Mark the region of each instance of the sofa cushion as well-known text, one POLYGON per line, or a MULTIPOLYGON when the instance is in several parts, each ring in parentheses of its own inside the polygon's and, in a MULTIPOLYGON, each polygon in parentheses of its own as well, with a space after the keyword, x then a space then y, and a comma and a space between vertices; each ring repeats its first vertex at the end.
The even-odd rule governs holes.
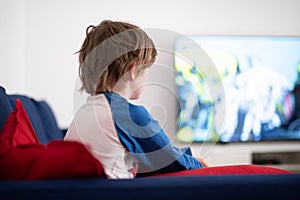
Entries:
POLYGON ((182 171, 173 173, 169 173, 156 175, 154 176, 194 176, 213 175, 224 175, 253 174, 292 174, 292 172, 285 170, 266 166, 252 165, 232 165, 230 166, 219 166, 189 170, 182 171))
POLYGON ((51 109, 48 104, 44 101, 38 101, 40 102, 35 101, 32 103, 34 103, 38 111, 39 115, 41 119, 48 119, 46 120, 42 120, 43 125, 44 129, 46 135, 48 140, 58 139, 62 139, 64 138, 64 134, 62 130, 58 127, 56 119, 51 109))
POLYGON ((38 143, 36 136, 25 110, 20 100, 16 100, 16 108, 9 116, 1 132, 0 137, 0 180, 21 180, 44 179, 72 178, 89 177, 104 177, 103 169, 98 160, 93 157, 85 147, 85 146, 78 142, 52 141, 47 145, 45 145, 38 143))

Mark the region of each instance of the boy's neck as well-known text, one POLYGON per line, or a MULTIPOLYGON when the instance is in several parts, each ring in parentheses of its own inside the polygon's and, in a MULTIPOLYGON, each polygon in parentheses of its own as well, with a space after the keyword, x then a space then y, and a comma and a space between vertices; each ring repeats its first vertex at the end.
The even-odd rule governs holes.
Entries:
POLYGON ((130 100, 130 99, 132 92, 130 88, 127 84, 116 84, 113 89, 113 92, 128 100, 130 100))

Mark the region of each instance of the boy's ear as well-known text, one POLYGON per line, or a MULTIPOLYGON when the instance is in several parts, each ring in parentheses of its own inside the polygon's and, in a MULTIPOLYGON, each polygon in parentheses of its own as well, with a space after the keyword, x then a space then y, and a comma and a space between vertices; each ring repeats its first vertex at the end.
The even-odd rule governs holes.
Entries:
POLYGON ((128 71, 131 79, 134 80, 135 80, 137 76, 136 69, 136 63, 134 63, 136 62, 132 63, 128 71))

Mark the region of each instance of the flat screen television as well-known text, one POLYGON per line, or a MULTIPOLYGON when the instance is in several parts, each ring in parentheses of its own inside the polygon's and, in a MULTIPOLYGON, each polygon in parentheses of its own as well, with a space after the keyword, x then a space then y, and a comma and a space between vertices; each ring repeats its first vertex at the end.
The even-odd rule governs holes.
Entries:
POLYGON ((300 98, 300 37, 288 36, 214 36, 193 35, 195 36, 186 36, 203 50, 212 62, 213 66, 198 65, 194 60, 185 57, 183 52, 189 51, 190 46, 185 43, 186 37, 177 37, 174 42, 174 64, 176 72, 175 80, 177 97, 179 102, 177 120, 177 139, 182 142, 232 142, 300 140, 300 108, 299 104, 300 98), (198 69, 204 68, 208 72, 211 66, 218 72, 225 95, 218 98, 211 98, 205 79, 206 73, 198 69), (221 129, 215 129, 214 116, 218 111, 217 102, 223 102, 225 107, 223 114, 224 118, 221 129))

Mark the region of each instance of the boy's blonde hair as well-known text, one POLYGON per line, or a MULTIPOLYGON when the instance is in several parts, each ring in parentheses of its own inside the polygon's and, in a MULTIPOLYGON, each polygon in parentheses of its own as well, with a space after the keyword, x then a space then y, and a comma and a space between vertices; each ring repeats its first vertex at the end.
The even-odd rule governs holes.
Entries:
POLYGON ((157 54, 153 41, 149 38, 145 32, 138 27, 129 23, 105 20, 97 26, 89 26, 86 30, 86 37, 79 52, 79 60, 80 64, 79 69, 79 75, 82 82, 82 86, 80 90, 84 90, 91 95, 95 95, 101 92, 112 92, 113 87, 118 81, 130 68, 134 63, 137 67, 137 72, 140 73, 147 67, 151 66, 154 62, 157 54))

